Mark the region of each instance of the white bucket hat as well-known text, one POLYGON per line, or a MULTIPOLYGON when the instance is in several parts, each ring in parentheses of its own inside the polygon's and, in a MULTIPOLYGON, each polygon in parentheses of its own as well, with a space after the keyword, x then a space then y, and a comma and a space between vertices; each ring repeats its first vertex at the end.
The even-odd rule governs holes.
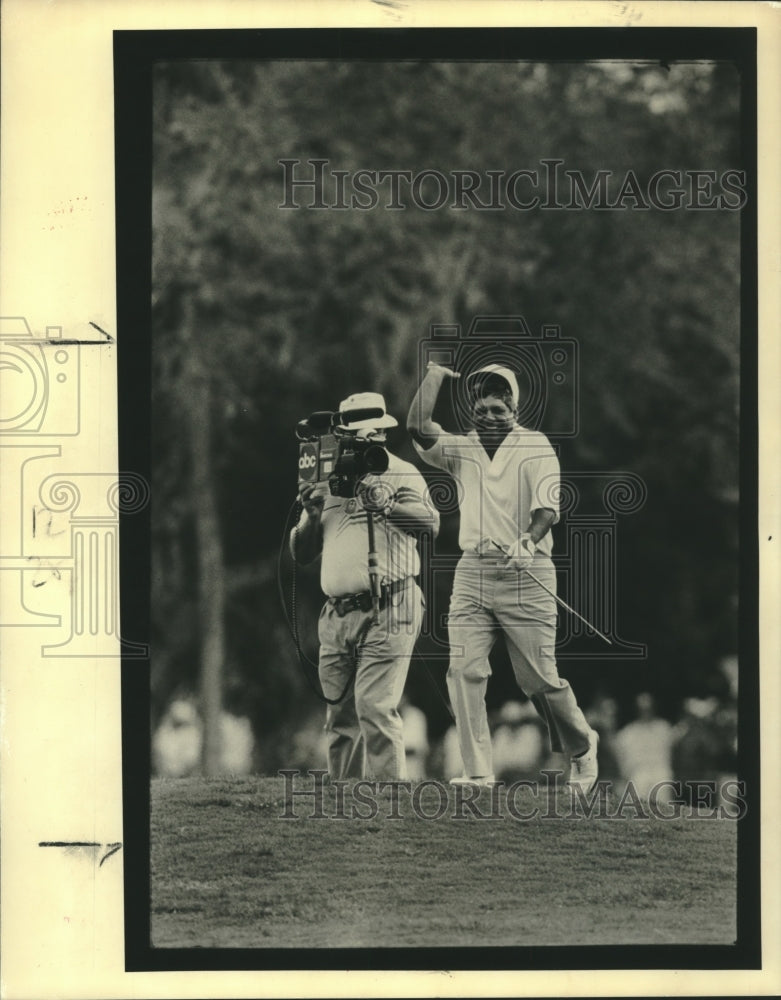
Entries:
POLYGON ((517 379, 513 371, 507 367, 496 364, 490 364, 468 375, 466 380, 470 380, 482 374, 492 374, 500 377, 506 381, 511 392, 514 407, 517 408, 519 404, 519 389, 517 379))
POLYGON ((375 392, 354 393, 340 403, 339 407, 337 427, 344 430, 358 430, 370 428, 383 429, 398 426, 398 420, 386 413, 386 405, 383 395, 375 392))

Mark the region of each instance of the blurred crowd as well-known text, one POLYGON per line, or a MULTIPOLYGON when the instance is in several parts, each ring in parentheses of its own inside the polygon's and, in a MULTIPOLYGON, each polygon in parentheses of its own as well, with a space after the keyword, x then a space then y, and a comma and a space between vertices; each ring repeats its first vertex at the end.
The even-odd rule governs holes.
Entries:
MULTIPOLYGON (((152 771, 159 776, 172 777, 186 777, 200 774, 203 743, 203 724, 195 699, 187 695, 180 695, 173 699, 153 734, 152 745, 152 771)), ((243 775, 254 771, 254 738, 250 721, 247 717, 240 717, 224 711, 220 718, 220 770, 225 774, 243 775)))
MULTIPOLYGON (((589 722, 599 734, 599 780, 609 780, 619 794, 629 780, 640 798, 646 798, 654 786, 663 781, 715 782, 718 788, 737 773, 737 657, 727 657, 719 667, 726 682, 724 694, 684 698, 674 719, 660 715, 653 693, 640 691, 621 725, 618 700, 608 694, 599 694, 585 710, 589 722)), ((550 751, 544 725, 530 700, 509 700, 490 715, 495 775, 507 783, 521 779, 538 779, 543 769, 565 770, 565 761, 550 751)), ((179 777, 200 773, 202 725, 194 699, 182 696, 173 700, 153 736, 153 764, 156 775, 179 777)), ((464 773, 454 724, 436 739, 430 739, 427 715, 404 695, 399 710, 403 720, 409 779, 447 779, 464 773)), ((221 721, 222 771, 227 774, 263 773, 249 719, 224 712, 221 721)), ((289 768, 325 768, 326 751, 321 712, 315 711, 292 736, 289 768)), ((660 798, 672 798, 672 790, 666 790, 660 798)))

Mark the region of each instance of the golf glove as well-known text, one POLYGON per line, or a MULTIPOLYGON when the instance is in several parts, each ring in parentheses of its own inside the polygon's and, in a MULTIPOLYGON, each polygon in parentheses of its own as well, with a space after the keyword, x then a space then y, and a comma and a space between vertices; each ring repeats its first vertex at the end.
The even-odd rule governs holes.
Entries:
POLYGON ((528 533, 523 533, 509 548, 507 554, 508 561, 507 565, 517 570, 531 567, 536 549, 535 544, 528 533))

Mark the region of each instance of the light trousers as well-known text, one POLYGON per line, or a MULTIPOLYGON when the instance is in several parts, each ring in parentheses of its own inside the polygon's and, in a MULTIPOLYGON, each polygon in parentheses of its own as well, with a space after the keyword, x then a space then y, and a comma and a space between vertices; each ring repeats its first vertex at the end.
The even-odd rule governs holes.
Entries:
POLYGON ((420 588, 411 582, 402 592, 391 596, 388 606, 380 612, 380 624, 372 624, 373 613, 354 610, 339 618, 330 600, 323 606, 319 621, 319 675, 324 694, 329 698, 338 698, 354 673, 354 681, 339 704, 327 705, 325 729, 327 739, 329 776, 333 779, 366 778, 381 780, 404 780, 407 775, 401 716, 398 711, 409 667, 410 658, 422 624, 423 600, 420 588))
MULTIPOLYGON (((489 654, 499 634, 504 635, 516 681, 547 725, 552 750, 572 756, 588 749, 591 729, 577 703, 569 683, 559 676, 554 652, 557 605, 553 598, 525 572, 503 567, 499 558, 464 552, 455 573, 448 623, 450 658, 447 682, 456 720, 464 771, 467 776, 486 776, 493 773, 491 741, 485 699, 488 679, 491 675, 489 654)), ((537 553, 530 568, 538 579, 555 592, 556 586, 555 570, 550 557, 537 553)))

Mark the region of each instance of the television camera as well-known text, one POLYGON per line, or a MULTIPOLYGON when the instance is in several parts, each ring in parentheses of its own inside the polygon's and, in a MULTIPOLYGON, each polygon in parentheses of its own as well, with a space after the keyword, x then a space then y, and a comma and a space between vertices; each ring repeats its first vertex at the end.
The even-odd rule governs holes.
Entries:
MULTIPOLYGON (((313 483, 327 483, 332 496, 347 498, 357 497, 366 511, 381 512, 392 502, 392 492, 378 477, 387 470, 389 463, 388 451, 379 443, 341 430, 338 425, 339 412, 317 411, 297 424, 296 435, 299 441, 298 478, 299 487, 313 483)), ((368 410, 353 415, 353 419, 369 419, 383 413, 368 410)))

